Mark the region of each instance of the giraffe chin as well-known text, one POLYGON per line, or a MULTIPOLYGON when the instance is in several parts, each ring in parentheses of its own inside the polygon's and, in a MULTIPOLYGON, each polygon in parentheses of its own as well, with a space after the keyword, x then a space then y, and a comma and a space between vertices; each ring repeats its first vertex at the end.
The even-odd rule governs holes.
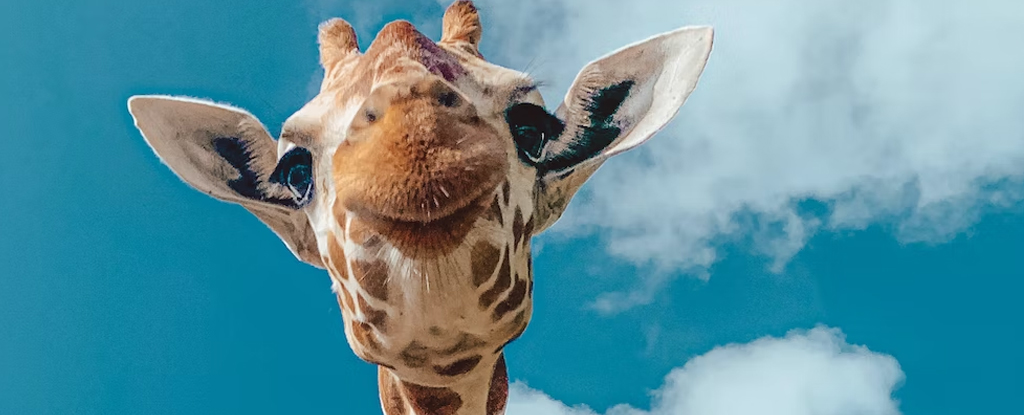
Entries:
POLYGON ((484 195, 472 200, 464 206, 444 216, 432 218, 427 221, 409 221, 386 216, 368 209, 350 209, 356 219, 384 238, 405 256, 416 259, 426 259, 448 254, 455 250, 473 228, 474 224, 490 205, 495 196, 494 192, 485 192, 484 195))

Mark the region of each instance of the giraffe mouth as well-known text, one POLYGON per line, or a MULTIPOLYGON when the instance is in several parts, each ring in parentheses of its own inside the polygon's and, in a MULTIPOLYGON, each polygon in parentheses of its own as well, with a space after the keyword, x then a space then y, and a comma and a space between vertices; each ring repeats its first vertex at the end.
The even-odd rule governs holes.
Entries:
POLYGON ((427 258, 449 253, 455 250, 473 228, 478 219, 482 216, 496 196, 497 185, 490 192, 486 192, 446 215, 433 217, 425 221, 413 221, 396 218, 367 209, 356 209, 351 211, 357 219, 371 228, 404 254, 412 258, 427 258))
MULTIPOLYGON (((454 224, 460 220, 466 220, 475 219, 478 214, 489 205, 497 190, 497 184, 491 186, 483 187, 477 192, 480 194, 465 198, 463 202, 437 213, 433 215, 428 211, 420 218, 414 220, 372 209, 358 203, 350 203, 348 208, 357 216, 370 222, 387 223, 398 226, 427 228, 432 227, 441 227, 454 224)), ((424 201, 424 206, 428 203, 424 201)))

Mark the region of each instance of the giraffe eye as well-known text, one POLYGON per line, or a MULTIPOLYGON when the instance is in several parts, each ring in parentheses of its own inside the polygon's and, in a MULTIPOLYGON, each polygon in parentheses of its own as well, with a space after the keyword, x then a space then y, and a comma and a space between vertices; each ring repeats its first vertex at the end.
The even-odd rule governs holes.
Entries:
POLYGON ((507 109, 505 115, 512 136, 515 142, 521 160, 528 164, 534 165, 541 159, 543 148, 548 141, 559 136, 564 128, 561 121, 547 112, 544 108, 534 104, 526 103, 519 103, 507 109))
POLYGON ((270 178, 270 182, 280 184, 286 186, 290 191, 297 205, 303 206, 312 200, 313 190, 312 163, 311 153, 300 146, 289 151, 282 157, 270 178))

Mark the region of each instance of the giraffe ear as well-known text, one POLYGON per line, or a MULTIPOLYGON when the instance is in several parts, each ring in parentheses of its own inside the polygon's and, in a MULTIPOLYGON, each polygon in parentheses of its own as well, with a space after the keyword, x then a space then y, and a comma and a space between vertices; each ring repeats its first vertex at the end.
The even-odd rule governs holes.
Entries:
POLYGON ((281 238, 297 258, 316 267, 323 268, 313 232, 305 212, 300 209, 312 196, 311 158, 307 150, 297 149, 286 153, 279 163, 277 157, 277 145, 265 128, 253 115, 241 109, 192 98, 161 96, 134 96, 128 100, 129 111, 143 137, 161 160, 180 178, 194 188, 219 200, 239 204, 255 215, 281 238))
POLYGON ((709 57, 713 41, 713 28, 702 26, 677 29, 622 48, 586 65, 579 74, 554 116, 563 123, 550 134, 551 138, 537 146, 533 156, 527 157, 539 170, 539 193, 537 201, 538 233, 556 221, 578 189, 602 163, 610 157, 638 146, 653 136, 672 120, 695 87, 709 57))

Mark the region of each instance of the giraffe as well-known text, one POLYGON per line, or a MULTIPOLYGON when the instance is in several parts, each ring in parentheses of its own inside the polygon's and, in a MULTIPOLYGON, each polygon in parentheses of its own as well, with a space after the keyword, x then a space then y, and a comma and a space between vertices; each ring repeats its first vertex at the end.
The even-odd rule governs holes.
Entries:
POLYGON ((525 73, 489 63, 478 50, 482 32, 478 10, 471 1, 458 0, 445 11, 440 42, 430 40, 407 21, 395 21, 382 28, 365 52, 360 50, 353 26, 335 17, 319 25, 318 42, 324 77, 319 93, 286 120, 276 141, 256 117, 241 108, 191 97, 144 95, 130 97, 128 108, 140 133, 163 163, 188 185, 217 199, 241 205, 268 226, 301 262, 326 270, 340 306, 347 342, 357 357, 378 366, 379 399, 385 415, 497 415, 505 412, 509 384, 503 348, 523 333, 532 315, 533 275, 530 238, 553 225, 579 188, 608 158, 645 142, 673 118, 697 84, 712 49, 713 29, 705 26, 684 27, 623 47, 584 66, 555 112, 547 110, 536 81, 525 73))

